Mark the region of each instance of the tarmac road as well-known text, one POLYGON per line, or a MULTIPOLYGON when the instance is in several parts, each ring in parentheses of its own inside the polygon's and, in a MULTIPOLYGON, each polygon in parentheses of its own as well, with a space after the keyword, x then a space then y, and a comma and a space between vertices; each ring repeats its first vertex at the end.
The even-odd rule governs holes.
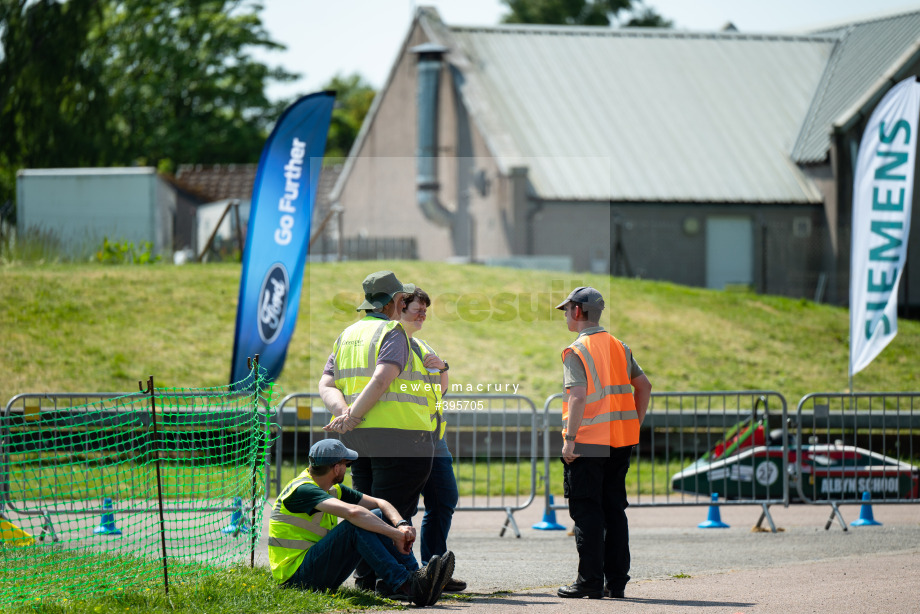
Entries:
MULTIPOLYGON (((720 613, 876 612, 888 614, 920 612, 920 504, 873 506, 874 517, 884 526, 850 528, 844 533, 836 520, 829 530, 823 529, 830 513, 830 507, 797 505, 769 509, 779 533, 751 532, 761 513, 759 506, 720 507, 720 518, 731 526, 727 529, 698 529, 697 525, 708 518, 708 507, 666 508, 631 508, 628 512, 631 533, 632 577, 624 600, 574 600, 557 598, 555 589, 574 580, 578 562, 573 539, 563 531, 538 531, 529 527, 543 519, 541 500, 514 515, 523 537, 515 538, 510 530, 502 537, 497 536, 505 520, 504 512, 457 512, 448 543, 457 556, 455 577, 469 582, 469 588, 460 599, 445 598, 433 608, 466 614, 517 613, 528 607, 528 614, 616 612, 653 614, 693 612, 720 613)), ((848 524, 859 517, 860 505, 841 506, 841 513, 848 524)), ((567 511, 557 511, 556 521, 571 529, 567 511)), ((265 564, 267 525, 257 560, 265 564)))

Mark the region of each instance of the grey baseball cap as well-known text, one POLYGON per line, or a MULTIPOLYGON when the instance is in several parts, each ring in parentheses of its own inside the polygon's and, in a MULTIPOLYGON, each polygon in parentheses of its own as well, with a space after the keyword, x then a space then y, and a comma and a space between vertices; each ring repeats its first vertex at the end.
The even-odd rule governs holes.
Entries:
POLYGON ((358 458, 358 453, 348 448, 340 441, 336 439, 329 438, 320 440, 311 447, 309 453, 309 457, 311 466, 322 466, 333 465, 343 460, 353 461, 358 458))
POLYGON ((563 302, 556 306, 556 309, 563 310, 566 304, 570 302, 581 304, 584 310, 589 311, 602 311, 605 307, 605 303, 603 298, 599 291, 592 287, 576 287, 563 302))
POLYGON ((389 303, 397 293, 412 294, 415 290, 415 284, 402 284, 392 271, 385 270, 372 273, 366 277, 363 283, 365 299, 356 309, 357 311, 381 308, 389 303))

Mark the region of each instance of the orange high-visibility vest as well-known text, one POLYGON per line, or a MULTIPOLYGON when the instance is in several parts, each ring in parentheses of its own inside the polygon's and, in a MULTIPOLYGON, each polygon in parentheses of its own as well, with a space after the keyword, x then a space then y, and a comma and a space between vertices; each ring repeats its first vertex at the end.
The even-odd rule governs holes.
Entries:
MULTIPOLYGON (((629 376, 629 361, 624 345, 609 333, 596 333, 581 337, 562 352, 563 362, 568 352, 574 352, 584 364, 587 376, 587 392, 584 416, 576 434, 576 443, 623 447, 638 444, 640 424, 629 376)), ((563 404, 563 435, 567 435, 568 423, 568 389, 563 404)))

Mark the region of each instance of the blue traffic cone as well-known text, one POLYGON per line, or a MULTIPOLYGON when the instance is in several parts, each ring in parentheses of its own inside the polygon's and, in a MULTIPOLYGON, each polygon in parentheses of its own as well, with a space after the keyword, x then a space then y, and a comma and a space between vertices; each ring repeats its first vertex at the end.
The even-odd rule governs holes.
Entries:
MULTIPOLYGON (((882 524, 874 519, 874 517, 871 505, 872 504, 864 503, 861 507, 859 518, 851 523, 851 526, 881 526, 882 524)), ((864 491, 862 495, 862 500, 867 501, 871 500, 871 495, 869 491, 864 491)))
POLYGON ((233 534, 235 535, 242 531, 249 531, 249 526, 242 514, 242 501, 241 497, 235 497, 233 501, 234 510, 231 516, 230 523, 229 525, 221 529, 221 532, 225 534, 233 534))
MULTIPOLYGON (((114 514, 110 512, 102 514, 100 525, 95 528, 93 533, 97 535, 121 535, 122 533, 115 525, 114 514)), ((113 507, 111 497, 105 497, 103 503, 103 508, 110 511, 113 507)))
MULTIPOLYGON (((728 524, 722 522, 720 515, 720 511, 718 505, 710 505, 707 520, 699 524, 697 528, 729 528, 728 524)), ((718 502, 718 493, 712 493, 711 500, 714 503, 718 502)))
POLYGON ((553 495, 549 495, 549 505, 545 511, 542 521, 533 525, 532 528, 538 530, 565 530, 564 526, 557 523, 555 511, 551 506, 554 504, 553 495))

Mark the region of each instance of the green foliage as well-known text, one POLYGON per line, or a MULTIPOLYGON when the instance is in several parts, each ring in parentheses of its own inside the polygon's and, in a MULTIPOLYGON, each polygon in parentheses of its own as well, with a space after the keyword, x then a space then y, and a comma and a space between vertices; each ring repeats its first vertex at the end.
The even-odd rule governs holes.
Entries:
POLYGON ((250 59, 250 47, 282 48, 270 40, 258 16, 259 6, 226 0, 129 0, 120 2, 106 2, 103 19, 91 33, 87 54, 92 64, 100 67, 102 80, 109 85, 109 97, 116 116, 110 127, 117 146, 119 163, 137 160, 156 165, 163 159, 201 163, 256 162, 270 124, 282 110, 267 100, 263 91, 267 79, 286 81, 294 76, 280 69, 273 70, 250 59))
POLYGON ((131 242, 125 240, 121 242, 111 241, 105 236, 100 250, 95 253, 95 260, 100 263, 107 264, 153 264, 160 261, 161 256, 152 254, 153 244, 147 240, 137 247, 131 242))
POLYGON ((347 157, 376 94, 372 86, 368 83, 358 73, 347 76, 335 75, 322 89, 337 91, 335 106, 333 112, 327 139, 326 152, 326 159, 339 159, 347 157))
POLYGON ((15 235, 5 236, 0 244, 0 263, 5 264, 24 262, 37 264, 50 263, 55 263, 69 260, 65 253, 58 235, 52 230, 41 227, 32 227, 23 232, 16 232, 15 235))
POLYGON ((260 5, 232 0, 68 0, 3 0, 0 4, 0 180, 0 203, 13 198, 15 170, 21 168, 108 166, 143 163, 168 169, 177 162, 216 163, 257 161, 271 122, 281 114, 286 102, 270 103, 263 94, 267 80, 289 81, 297 76, 254 61, 248 51, 254 47, 279 48, 268 36, 259 17, 260 5))
POLYGON ((501 0, 512 11, 501 19, 505 23, 541 24, 592 26, 601 26, 620 25, 628 27, 672 27, 672 22, 658 14, 654 8, 647 6, 640 0, 501 0))

